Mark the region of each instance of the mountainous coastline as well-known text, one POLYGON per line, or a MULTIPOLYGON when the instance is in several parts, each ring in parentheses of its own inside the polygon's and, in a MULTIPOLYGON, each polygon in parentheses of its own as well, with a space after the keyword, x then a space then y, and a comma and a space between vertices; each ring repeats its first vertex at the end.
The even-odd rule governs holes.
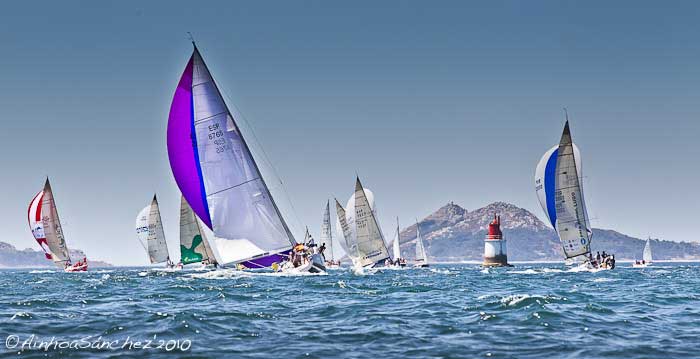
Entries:
MULTIPOLYGON (((11 244, 4 242, 0 242, 0 268, 33 268, 37 267, 46 268, 57 268, 50 260, 47 260, 43 251, 28 249, 19 250, 11 244)), ((112 265, 108 263, 100 261, 92 260, 88 259, 88 263, 91 268, 104 267, 111 267, 112 265)), ((80 250, 70 250, 70 257, 76 260, 84 258, 85 256, 84 252, 80 250)))
MULTIPOLYGON (((509 261, 519 261, 548 260, 559 261, 564 259, 558 237, 554 230, 529 211, 506 202, 496 202, 470 212, 451 201, 419 222, 422 236, 430 259, 434 261, 448 261, 481 260, 484 248, 483 242, 489 222, 493 220, 494 213, 501 216, 501 227, 507 241, 508 257, 509 261)), ((645 240, 628 236, 613 230, 603 229, 593 229, 592 252, 604 251, 615 254, 617 259, 630 260, 641 258, 645 240)), ((700 260, 700 243, 676 242, 656 239, 652 239, 651 244, 655 260, 700 260)), ((412 259, 415 255, 416 224, 401 230, 401 249, 404 256, 412 259)))

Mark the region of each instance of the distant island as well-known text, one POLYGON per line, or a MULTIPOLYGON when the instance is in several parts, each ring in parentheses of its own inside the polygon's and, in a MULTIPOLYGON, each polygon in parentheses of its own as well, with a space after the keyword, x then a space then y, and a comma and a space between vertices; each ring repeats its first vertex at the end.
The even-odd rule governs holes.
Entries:
MULTIPOLYGON (((19 250, 11 244, 4 242, 0 242, 0 268, 57 268, 50 260, 47 260, 43 251, 29 249, 19 250)), ((88 256, 88 261, 90 268, 111 267, 112 265, 103 261, 91 260, 88 256)), ((75 260, 81 259, 85 257, 84 251, 78 250, 71 250, 70 253, 71 258, 75 260)))
MULTIPOLYGON (((419 222, 423 240, 431 260, 436 261, 481 261, 484 248, 484 238, 488 224, 496 213, 501 216, 502 228, 507 241, 508 259, 512 261, 562 261, 564 257, 559 240, 554 230, 529 211, 506 202, 496 202, 471 212, 451 202, 447 204, 419 222)), ((646 239, 633 238, 613 230, 603 229, 593 229, 592 249, 593 253, 604 250, 609 253, 614 253, 619 260, 629 260, 640 259, 646 239)), ((655 260, 700 260, 700 243, 676 242, 666 240, 652 239, 651 244, 655 260)), ((408 258, 413 258, 415 254, 416 224, 401 230, 401 253, 408 258)))

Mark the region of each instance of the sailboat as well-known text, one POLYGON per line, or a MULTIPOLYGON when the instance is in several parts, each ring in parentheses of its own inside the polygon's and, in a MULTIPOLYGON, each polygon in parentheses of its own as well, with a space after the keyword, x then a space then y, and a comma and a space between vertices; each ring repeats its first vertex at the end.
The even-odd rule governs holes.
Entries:
POLYGON ((169 254, 156 195, 153 196, 151 203, 142 209, 137 216, 135 224, 136 234, 138 239, 148 254, 151 265, 152 264, 166 263, 167 267, 174 267, 169 254))
MULTIPOLYGON (((358 262, 359 256, 356 243, 355 244, 354 234, 347 220, 347 213, 345 209, 339 202, 336 198, 335 200, 337 217, 339 226, 342 231, 343 240, 344 241, 340 242, 347 255, 351 260, 354 264, 358 262)), ((354 202, 354 196, 353 199, 353 204, 354 202)))
POLYGON ((415 246, 416 254, 416 262, 413 266, 422 268, 429 267, 428 260, 426 252, 420 231, 419 223, 416 219, 416 248, 415 246))
POLYGON ((170 109, 167 132, 168 155, 173 175, 181 193, 199 218, 214 234, 209 243, 216 254, 220 265, 254 269, 277 267, 287 259, 296 242, 275 201, 236 120, 227 106, 212 76, 197 47, 193 42, 194 49, 177 86, 170 109))
POLYGON ((406 265, 405 259, 401 257, 400 246, 400 230, 399 219, 397 216, 396 236, 392 244, 393 264, 396 267, 405 267, 406 265))
POLYGON ((215 267, 219 264, 215 256, 201 227, 199 221, 184 197, 181 196, 180 219, 180 263, 184 265, 196 263, 200 263, 205 267, 211 266, 215 267))
MULTIPOLYGON (((354 200, 353 207, 354 215, 348 217, 345 210, 338 211, 338 215, 342 225, 344 234, 349 245, 349 255, 356 267, 369 268, 383 266, 392 261, 385 243, 384 238, 367 194, 364 189, 358 176, 356 183, 354 197, 350 199, 354 200)), ((341 208, 336 199, 337 208, 341 208)))
POLYGON ((324 256, 326 268, 340 268, 340 261, 336 261, 334 257, 334 252, 332 232, 331 224, 330 219, 330 204, 328 200, 325 208, 321 230, 321 234, 320 241, 326 248, 322 254, 324 256))
POLYGON ((575 262, 580 264, 582 268, 591 269, 608 269, 608 268, 592 261, 590 253, 592 234, 583 194, 581 179, 581 165, 579 149, 573 144, 567 114, 567 120, 559 144, 548 150, 541 159, 536 169, 535 177, 536 191, 541 206, 550 223, 558 234, 566 260, 571 263, 575 262))
POLYGON ((52 260, 55 265, 67 272, 73 272, 88 271, 87 259, 84 258, 73 265, 59 218, 54 196, 50 183, 48 178, 47 178, 43 189, 34 196, 30 203, 28 213, 28 221, 32 234, 44 252, 47 259, 52 260))
POLYGON ((649 237, 646 241, 643 251, 643 257, 642 261, 637 261, 636 260, 632 267, 639 268, 643 268, 648 266, 651 265, 653 260, 652 256, 651 243, 650 245, 651 240, 649 237))

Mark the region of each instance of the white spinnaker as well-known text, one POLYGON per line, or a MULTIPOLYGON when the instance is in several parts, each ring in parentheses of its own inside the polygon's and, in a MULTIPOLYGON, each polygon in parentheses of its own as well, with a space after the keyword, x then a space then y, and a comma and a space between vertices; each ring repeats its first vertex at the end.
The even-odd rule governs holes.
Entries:
POLYGON ((201 230, 197 217, 185 198, 181 195, 180 220, 180 242, 181 262, 184 264, 199 262, 209 260, 209 254, 206 249, 206 240, 201 230), (191 255, 187 252, 191 251, 201 256, 201 258, 190 258, 191 255), (198 238, 202 241, 193 248, 194 242, 198 238))
POLYGON ((68 248, 66 244, 61 224, 59 218, 52 190, 49 182, 47 178, 44 189, 44 195, 42 200, 41 217, 44 234, 53 257, 54 262, 58 263, 71 262, 68 248))
POLYGON ((356 181, 355 196, 355 232, 359 257, 358 262, 361 266, 366 267, 371 266, 390 257, 381 231, 361 183, 358 177, 356 181))
POLYGON ((343 241, 339 241, 343 249, 353 262, 355 262, 357 258, 357 247, 352 236, 353 236, 349 225, 347 222, 347 216, 345 210, 336 199, 335 201, 338 223, 336 227, 342 231, 341 234, 343 241))
POLYGON ((400 228, 399 223, 397 217, 397 222, 396 235, 394 240, 392 244, 393 258, 394 262, 395 261, 400 258, 401 258, 400 247, 400 228))
POLYGON ((652 252, 651 248, 650 239, 647 239, 643 252, 643 259, 645 262, 646 263, 651 263, 653 259, 652 256, 652 252))
POLYGON ((321 233, 320 240, 321 244, 325 244, 327 249, 325 253, 327 253, 326 259, 330 261, 334 261, 333 242, 332 234, 331 230, 330 211, 330 206, 328 200, 324 213, 323 220, 321 228, 321 233))
POLYGON ((416 223, 416 230, 417 234, 416 243, 416 261, 424 263, 427 263, 427 255, 425 250, 424 245, 420 231, 419 225, 420 224, 416 223))
POLYGON ((585 204, 582 192, 580 177, 577 169, 569 126, 567 120, 561 139, 558 151, 556 167, 555 187, 556 229, 560 238, 564 252, 567 258, 572 258, 590 253, 591 232, 589 227, 585 204))
POLYGON ((193 54, 193 76, 194 122, 199 159, 214 235, 210 243, 214 248, 223 264, 242 262, 269 253, 275 253, 288 250, 295 242, 293 237, 277 208, 253 158, 251 153, 231 115, 198 51, 193 54))

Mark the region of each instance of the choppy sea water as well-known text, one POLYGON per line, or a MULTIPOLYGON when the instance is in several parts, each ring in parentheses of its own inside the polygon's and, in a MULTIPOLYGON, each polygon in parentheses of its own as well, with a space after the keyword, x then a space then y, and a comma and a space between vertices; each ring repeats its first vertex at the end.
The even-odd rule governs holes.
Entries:
POLYGON ((86 273, 64 273, 36 270, 0 270, 0 357, 122 358, 127 357, 328 358, 546 358, 700 358, 700 264, 658 263, 646 269, 634 269, 624 263, 613 271, 569 273, 563 264, 520 265, 510 268, 485 270, 475 265, 436 265, 428 269, 387 270, 359 275, 345 268, 320 276, 288 276, 242 273, 230 270, 210 272, 184 271, 171 273, 138 268, 99 270, 86 273))

